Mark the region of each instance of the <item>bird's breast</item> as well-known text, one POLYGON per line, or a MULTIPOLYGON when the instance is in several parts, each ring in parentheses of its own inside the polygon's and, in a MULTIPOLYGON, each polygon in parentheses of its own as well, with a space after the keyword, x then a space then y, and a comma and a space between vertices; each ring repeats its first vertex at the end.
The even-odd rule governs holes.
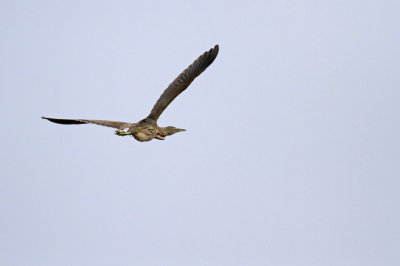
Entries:
POLYGON ((147 135, 147 134, 140 132, 138 132, 134 134, 133 137, 137 140, 142 142, 147 141, 149 141, 153 139, 154 138, 150 135, 147 135))

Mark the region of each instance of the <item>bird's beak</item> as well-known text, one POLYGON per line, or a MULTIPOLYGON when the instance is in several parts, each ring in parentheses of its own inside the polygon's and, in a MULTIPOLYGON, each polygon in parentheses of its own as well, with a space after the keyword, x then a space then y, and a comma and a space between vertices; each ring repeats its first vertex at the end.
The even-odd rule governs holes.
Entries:
POLYGON ((175 128, 176 133, 177 132, 182 132, 187 130, 183 129, 175 128))

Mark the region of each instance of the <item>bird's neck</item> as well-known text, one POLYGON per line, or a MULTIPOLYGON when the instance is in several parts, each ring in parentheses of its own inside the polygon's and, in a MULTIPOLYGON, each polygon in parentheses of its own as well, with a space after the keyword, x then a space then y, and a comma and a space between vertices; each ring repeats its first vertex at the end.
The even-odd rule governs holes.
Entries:
POLYGON ((175 133, 173 130, 173 129, 166 127, 159 127, 159 133, 162 135, 167 136, 171 135, 175 133))

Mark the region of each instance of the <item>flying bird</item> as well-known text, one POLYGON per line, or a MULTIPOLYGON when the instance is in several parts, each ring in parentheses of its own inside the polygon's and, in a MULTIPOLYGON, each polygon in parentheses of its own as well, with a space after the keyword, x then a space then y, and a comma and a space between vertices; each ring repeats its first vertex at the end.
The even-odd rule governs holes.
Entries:
POLYGON ((43 117, 41 117, 55 123, 68 125, 75 124, 92 124, 109 127, 116 128, 115 134, 119 136, 132 136, 137 140, 141 142, 149 141, 155 138, 163 141, 166 137, 185 130, 173 126, 161 127, 157 126, 157 121, 163 112, 173 100, 189 86, 195 78, 201 74, 205 69, 213 63, 218 54, 219 46, 215 44, 215 47, 204 53, 200 56, 177 77, 164 91, 153 107, 149 115, 145 118, 136 123, 121 122, 117 121, 99 120, 75 119, 62 119, 43 117))

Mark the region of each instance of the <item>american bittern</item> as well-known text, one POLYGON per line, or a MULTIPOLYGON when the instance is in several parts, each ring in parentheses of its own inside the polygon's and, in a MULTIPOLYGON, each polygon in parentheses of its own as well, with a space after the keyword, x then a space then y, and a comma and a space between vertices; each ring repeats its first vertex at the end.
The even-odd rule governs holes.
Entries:
POLYGON ((215 47, 204 53, 199 57, 176 78, 167 88, 162 94, 152 109, 149 115, 145 118, 136 123, 131 123, 114 121, 102 120, 70 119, 61 119, 42 117, 42 118, 58 124, 94 124, 103 126, 116 128, 115 134, 119 136, 125 136, 132 135, 137 140, 142 142, 151 140, 155 138, 160 140, 164 140, 166 136, 169 136, 178 132, 185 131, 184 129, 180 129, 172 126, 164 127, 160 127, 156 124, 158 119, 162 113, 174 99, 188 87, 194 79, 202 73, 216 58, 220 47, 217 44, 215 47), (128 131, 123 130, 128 128, 128 131))

